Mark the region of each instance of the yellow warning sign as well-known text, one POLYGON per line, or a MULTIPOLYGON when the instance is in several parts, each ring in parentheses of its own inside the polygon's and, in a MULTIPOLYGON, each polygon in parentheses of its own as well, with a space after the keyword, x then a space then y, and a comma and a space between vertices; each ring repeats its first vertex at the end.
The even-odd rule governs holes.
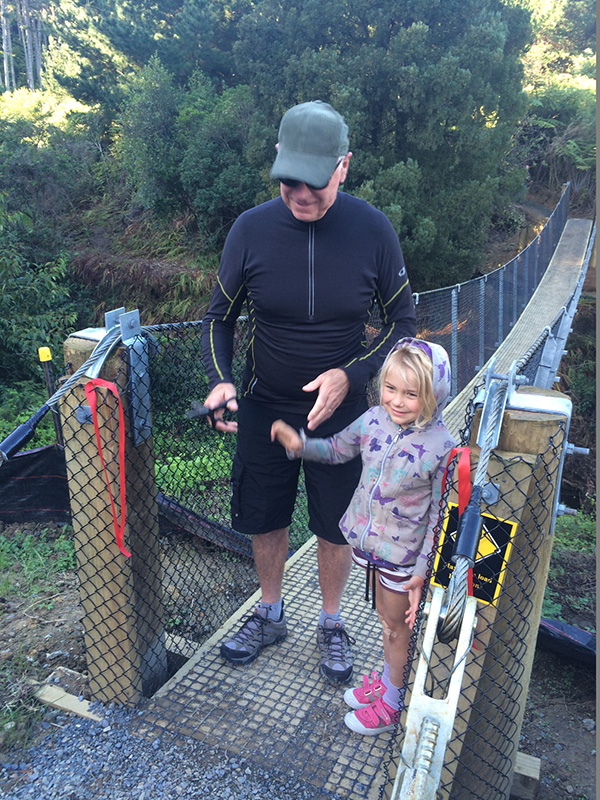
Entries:
POLYGON ((501 553, 501 549, 492 532, 484 520, 482 531, 476 558, 476 563, 495 555, 499 555, 501 553))
MULTIPOLYGON (((473 569, 473 594, 479 601, 493 603, 498 598, 510 557, 513 539, 517 529, 517 523, 499 519, 489 513, 481 513, 482 531, 473 569)), ((432 584, 447 588, 454 566, 450 561, 453 554, 458 526, 458 505, 449 502, 447 515, 441 534, 432 577, 432 584)))

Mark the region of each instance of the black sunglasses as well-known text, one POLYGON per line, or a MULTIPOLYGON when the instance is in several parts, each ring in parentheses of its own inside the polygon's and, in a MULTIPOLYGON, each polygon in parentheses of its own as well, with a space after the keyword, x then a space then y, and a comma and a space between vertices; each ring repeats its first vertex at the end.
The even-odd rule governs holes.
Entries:
POLYGON ((325 184, 320 186, 317 186, 307 183, 297 180, 285 178, 280 178, 279 181, 287 187, 290 188, 295 189, 303 183, 306 185, 309 190, 315 191, 319 191, 325 189, 328 185, 336 171, 340 166, 345 158, 343 156, 337 163, 331 175, 325 184))
MULTIPOLYGON (((280 183, 284 184, 286 187, 294 189, 301 185, 304 182, 296 180, 283 178, 280 178, 280 183)), ((316 186, 307 183, 305 184, 309 190, 318 191, 326 188, 329 183, 330 178, 325 185, 321 186, 316 186)))

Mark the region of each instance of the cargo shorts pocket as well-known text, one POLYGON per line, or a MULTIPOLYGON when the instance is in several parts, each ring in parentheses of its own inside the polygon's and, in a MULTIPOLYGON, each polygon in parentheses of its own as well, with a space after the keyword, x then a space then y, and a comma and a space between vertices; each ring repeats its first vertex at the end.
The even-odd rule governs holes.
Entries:
POLYGON ((233 461, 230 482, 230 507, 232 524, 235 529, 236 525, 236 521, 240 521, 243 503, 241 499, 242 495, 242 483, 244 478, 245 468, 236 454, 233 461))

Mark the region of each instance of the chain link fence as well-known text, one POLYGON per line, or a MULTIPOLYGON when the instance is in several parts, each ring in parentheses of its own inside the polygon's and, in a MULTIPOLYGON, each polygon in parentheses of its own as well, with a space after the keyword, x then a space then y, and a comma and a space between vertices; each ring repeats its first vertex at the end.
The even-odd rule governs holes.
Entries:
MULTIPOLYGON (((540 553, 550 542, 554 494, 560 473, 561 455, 566 439, 566 427, 563 419, 548 436, 546 448, 535 457, 511 456, 497 452, 488 471, 489 481, 503 487, 502 510, 484 503, 480 511, 487 516, 480 549, 487 548, 491 555, 481 561, 475 581, 474 595, 485 605, 478 608, 478 624, 471 657, 467 662, 453 737, 447 749, 438 793, 438 797, 477 798, 508 797, 517 750, 522 719, 520 708, 528 686, 527 659, 534 649, 537 630, 531 630, 537 585, 546 577, 540 574, 540 553), (487 563, 496 560, 506 563, 499 575, 487 563), (497 585, 502 588, 496 595, 490 590, 497 585)), ((454 654, 451 648, 435 647, 436 663, 432 664, 428 689, 432 696, 443 692, 454 654)), ((445 584, 444 573, 450 567, 448 550, 442 546, 437 554, 434 578, 445 584)))

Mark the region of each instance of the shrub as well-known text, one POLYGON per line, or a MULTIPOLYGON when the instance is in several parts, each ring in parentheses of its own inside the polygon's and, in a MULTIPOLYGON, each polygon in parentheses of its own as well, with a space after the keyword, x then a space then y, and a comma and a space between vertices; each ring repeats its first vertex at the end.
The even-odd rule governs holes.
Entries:
POLYGON ((25 214, 10 213, 7 209, 5 196, 0 195, 0 234, 3 240, 3 248, 0 252, 0 380, 5 383, 38 375, 37 362, 37 351, 40 346, 56 344, 65 338, 65 332, 75 323, 77 315, 66 284, 67 262, 66 257, 60 257, 57 261, 41 265, 31 264, 24 258, 18 232, 31 223, 25 214))

